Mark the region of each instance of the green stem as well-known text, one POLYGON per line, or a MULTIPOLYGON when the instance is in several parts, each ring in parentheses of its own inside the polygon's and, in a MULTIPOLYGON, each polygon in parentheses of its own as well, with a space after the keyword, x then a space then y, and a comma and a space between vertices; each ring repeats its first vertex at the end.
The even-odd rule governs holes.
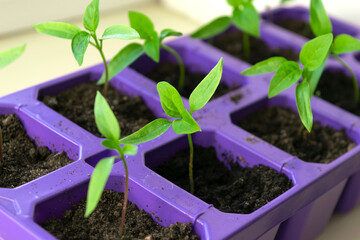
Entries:
POLYGON ((193 158, 194 152, 192 140, 191 134, 186 134, 188 135, 189 147, 190 153, 189 168, 189 172, 190 188, 190 193, 193 194, 194 194, 194 187, 193 170, 193 158))
POLYGON ((249 34, 248 34, 244 32, 243 33, 243 43, 244 57, 245 59, 249 59, 250 57, 250 43, 249 34))
POLYGON ((125 160, 125 156, 124 156, 123 152, 119 152, 121 156, 121 158, 123 162, 125 170, 125 181, 124 198, 123 207, 121 219, 121 222, 119 230, 119 234, 122 235, 124 230, 125 219, 127 207, 128 197, 128 189, 129 177, 127 164, 125 160))
POLYGON ((0 126, 0 174, 3 168, 4 162, 2 151, 2 144, 3 146, 2 141, 2 130, 0 126))
POLYGON ((185 69, 184 64, 181 58, 177 52, 172 48, 168 46, 161 44, 161 48, 162 48, 172 54, 176 59, 178 63, 179 67, 179 76, 178 89, 180 92, 183 91, 185 79, 185 69))
POLYGON ((333 54, 334 58, 342 64, 350 73, 352 78, 354 90, 355 96, 355 102, 358 103, 359 99, 359 89, 357 79, 355 74, 351 68, 350 67, 350 66, 345 63, 337 54, 333 54))
POLYGON ((103 95, 106 99, 108 89, 109 77, 108 65, 102 49, 102 43, 98 41, 96 34, 95 32, 92 36, 94 38, 95 42, 95 47, 99 50, 101 57, 102 58, 105 70, 105 82, 103 91, 103 95))

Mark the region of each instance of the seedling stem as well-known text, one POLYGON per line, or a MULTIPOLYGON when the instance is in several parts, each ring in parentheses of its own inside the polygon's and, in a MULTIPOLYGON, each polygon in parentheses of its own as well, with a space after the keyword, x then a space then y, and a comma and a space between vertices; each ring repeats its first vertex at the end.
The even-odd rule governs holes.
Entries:
POLYGON ((102 48, 102 41, 100 38, 100 42, 97 38, 97 36, 95 32, 91 35, 95 41, 95 44, 91 42, 89 43, 92 45, 98 50, 101 56, 102 60, 104 64, 105 72, 105 82, 103 90, 103 95, 106 99, 108 87, 109 77, 108 65, 104 54, 102 48))
POLYGON ((190 186, 190 190, 191 194, 194 194, 194 187, 193 170, 193 158, 194 152, 192 140, 191 134, 186 134, 188 135, 189 147, 190 152, 189 165, 189 174, 190 186))
POLYGON ((355 98, 355 102, 358 103, 359 99, 359 89, 357 80, 355 74, 351 68, 350 69, 349 65, 344 62, 338 55, 334 53, 333 55, 335 59, 343 65, 350 73, 352 78, 354 91, 355 98))
POLYGON ((250 56, 250 47, 249 34, 248 34, 244 32, 243 33, 243 39, 244 55, 245 59, 248 59, 250 56))
POLYGON ((180 92, 182 91, 184 87, 185 77, 185 71, 184 64, 181 58, 177 52, 172 48, 168 46, 161 44, 161 48, 162 48, 172 54, 176 59, 178 63, 179 67, 179 77, 178 88, 180 92))
POLYGON ((125 158, 123 152, 119 152, 124 165, 125 171, 125 181, 124 198, 123 207, 121 221, 119 232, 120 236, 121 235, 123 234, 125 219, 127 207, 128 197, 128 182, 129 177, 127 164, 125 160, 125 158))

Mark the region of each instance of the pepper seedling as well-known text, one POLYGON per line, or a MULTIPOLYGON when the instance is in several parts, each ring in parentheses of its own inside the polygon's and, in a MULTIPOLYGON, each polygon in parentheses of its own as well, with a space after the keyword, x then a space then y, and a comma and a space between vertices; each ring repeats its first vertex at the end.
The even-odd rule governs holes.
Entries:
POLYGON ((158 36, 153 23, 150 18, 143 14, 138 12, 130 11, 128 14, 131 27, 135 29, 139 34, 141 39, 145 40, 143 48, 146 54, 153 60, 158 63, 160 59, 160 48, 165 50, 174 56, 178 63, 179 69, 179 76, 178 87, 179 91, 182 91, 184 87, 185 75, 185 69, 184 64, 180 56, 176 51, 176 50, 167 45, 165 45, 161 42, 166 38, 172 36, 181 36, 183 33, 170 29, 163 29, 158 36))
MULTIPOLYGON (((125 155, 136 155, 137 151, 137 147, 132 144, 126 144, 120 147, 120 140, 121 130, 114 114, 105 99, 100 92, 97 92, 94 107, 94 111, 96 124, 99 130, 106 139, 102 141, 102 145, 107 148, 118 152, 118 156, 113 156, 101 159, 94 169, 89 183, 85 215, 86 218, 95 210, 103 191, 111 171, 113 165, 115 161, 115 159, 120 158, 124 164, 125 172, 125 177, 124 198, 123 207, 119 232, 120 236, 123 232, 124 228, 126 211, 127 207, 129 174, 125 155)), ((157 119, 142 128, 142 132, 147 132, 147 128, 156 129, 156 131, 142 136, 138 136, 134 138, 138 144, 151 140, 159 136, 168 129, 172 125, 169 123, 167 128, 165 127, 168 120, 157 119), (157 127, 159 124, 164 128, 157 127)))
MULTIPOLYGON (((26 44, 22 44, 22 45, 11 48, 4 51, 0 52, 0 70, 14 61, 22 55, 25 50, 26 46, 26 44)), ((4 163, 4 162, 2 150, 3 141, 2 140, 2 130, 0 125, 0 171, 1 173, 4 163)))
POLYGON ((239 29, 243 32, 243 44, 244 54, 245 58, 249 58, 250 54, 250 44, 249 35, 256 37, 260 37, 260 16, 253 4, 251 0, 227 0, 227 2, 233 9, 232 16, 222 16, 217 18, 199 29, 190 35, 192 36, 190 37, 204 39, 210 38, 225 31, 232 23, 239 29))
MULTIPOLYGON (((331 56, 332 56, 342 65, 350 72, 353 84, 355 100, 357 103, 359 100, 359 91, 358 82, 355 74, 351 67, 339 57, 339 54, 347 53, 356 51, 360 51, 360 41, 357 39, 347 34, 340 34, 334 38, 330 51, 331 56)), ((327 14, 323 4, 321 0, 311 0, 310 9, 310 26, 315 36, 320 36, 325 34, 332 33, 332 24, 327 14)))
POLYGON ((157 124, 149 123, 149 127, 145 127, 134 133, 118 141, 122 144, 139 144, 139 138, 141 141, 144 136, 153 139, 152 134, 159 136, 172 126, 175 133, 178 134, 187 134, 189 145, 190 154, 189 161, 189 170, 190 192, 194 194, 193 165, 194 151, 191 134, 202 130, 196 121, 192 116, 194 112, 203 108, 212 97, 220 82, 222 74, 223 59, 221 58, 216 65, 192 92, 189 98, 190 112, 185 108, 179 93, 171 84, 163 81, 157 84, 157 89, 160 97, 161 105, 165 113, 171 118, 176 118, 172 121, 162 118, 155 120, 157 124))
POLYGON ((299 81, 300 77, 302 77, 302 82, 297 85, 295 93, 296 97, 296 103, 300 118, 306 129, 310 132, 313 124, 313 116, 310 103, 310 99, 316 88, 319 79, 326 63, 330 49, 332 45, 333 37, 331 32, 308 41, 302 48, 300 54, 300 61, 304 68, 300 70, 300 65, 294 61, 289 61, 283 57, 273 57, 260 62, 254 65, 240 74, 251 76, 265 73, 276 72, 269 85, 268 97, 271 98, 276 96, 283 91, 299 81))
POLYGON ((123 25, 114 25, 106 28, 101 38, 98 38, 96 33, 99 23, 99 0, 93 0, 87 7, 83 16, 83 26, 87 31, 82 30, 78 27, 72 24, 61 22, 45 22, 33 26, 37 32, 65 39, 71 39, 71 44, 72 52, 79 66, 82 65, 85 53, 89 44, 95 47, 99 52, 103 62, 105 71, 104 72, 104 79, 98 84, 104 84, 103 94, 106 98, 109 81, 119 72, 138 58, 142 53, 142 49, 136 44, 129 44, 117 53, 115 57, 113 58, 111 66, 108 65, 103 50, 103 40, 110 39, 117 39, 128 40, 137 39, 140 37, 137 31, 130 27, 123 25))

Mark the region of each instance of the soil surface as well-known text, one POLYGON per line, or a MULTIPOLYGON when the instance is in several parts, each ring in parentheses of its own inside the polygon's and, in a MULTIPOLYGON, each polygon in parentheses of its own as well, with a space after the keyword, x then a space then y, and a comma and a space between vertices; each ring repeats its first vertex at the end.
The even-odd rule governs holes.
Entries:
MULTIPOLYGON (((102 91, 103 87, 95 85, 95 82, 88 82, 75 86, 75 87, 61 92, 53 96, 43 96, 40 100, 42 101, 48 106, 96 136, 100 137, 102 136, 98 130, 95 122, 94 111, 94 104, 96 93, 96 91, 102 91)), ((109 86, 107 96, 107 100, 119 123, 122 137, 126 136, 138 130, 145 125, 155 119, 152 113, 143 101, 139 96, 131 98, 121 94, 113 87, 109 86)))
POLYGON ((337 131, 328 126, 321 126, 318 122, 314 122, 312 130, 310 134, 303 128, 299 116, 290 109, 281 107, 268 107, 251 114, 237 124, 247 131, 277 147, 307 162, 324 163, 329 163, 345 153, 354 147, 355 147, 355 143, 347 137, 344 130, 337 131))
MULTIPOLYGON (((287 178, 284 174, 280 174, 275 170, 265 166, 261 165, 250 168, 242 168, 237 163, 231 164, 231 171, 221 162, 217 158, 216 153, 214 148, 204 148, 195 146, 194 151, 194 163, 193 172, 194 170, 195 196, 196 196, 209 204, 213 204, 218 209, 223 212, 247 214, 253 212, 289 189, 293 186, 292 181, 287 178)), ((188 149, 185 151, 180 151, 170 160, 160 165, 155 171, 175 184, 188 191, 190 190, 188 173, 189 155, 188 149)), ((231 154, 225 152, 224 156, 229 162, 233 161, 231 154)), ((245 161, 241 157, 236 161, 245 161)))
POLYGON ((270 48, 265 42, 258 38, 250 37, 250 57, 246 57, 244 56, 242 32, 238 31, 229 31, 224 33, 209 40, 209 43, 214 46, 232 55, 237 58, 241 59, 252 64, 254 64, 271 57, 278 56, 282 56, 290 60, 298 61, 298 55, 295 51, 290 48, 270 48))
POLYGON ((289 18, 291 19, 283 19, 273 22, 277 25, 291 31, 310 39, 311 39, 315 38, 314 34, 313 34, 309 23, 299 19, 293 19, 289 18))
MULTIPOLYGON (((179 74, 179 70, 178 65, 170 62, 165 62, 155 67, 149 74, 145 75, 156 82, 164 81, 169 82, 173 86, 178 89, 179 74)), ((188 98, 192 92, 201 81, 205 78, 206 74, 200 73, 194 73, 189 71, 185 69, 185 82, 184 89, 179 93, 184 97, 188 98)), ((239 88, 240 87, 229 87, 222 83, 220 83, 212 98, 213 99, 217 98, 239 88)))
POLYGON ((2 148, 4 164, 2 170, 0 170, 0 188, 13 188, 21 185, 47 174, 74 161, 66 157, 66 153, 52 153, 47 147, 41 146, 36 146, 34 140, 27 136, 26 131, 17 116, 12 114, 13 115, 0 115, 0 126, 2 130, 2 139, 3 141, 2 148))
POLYGON ((134 240, 132 239, 161 240, 173 240, 178 239, 191 240, 200 239, 190 231, 192 231, 191 224, 178 223, 167 228, 161 226, 154 222, 150 215, 142 210, 138 209, 135 204, 128 202, 128 206, 126 214, 126 219, 124 229, 124 233, 121 237, 118 232, 121 220, 121 216, 123 199, 123 194, 112 191, 104 191, 98 206, 94 212, 88 218, 84 218, 86 203, 86 199, 73 206, 75 210, 65 210, 62 220, 54 217, 41 224, 45 229, 60 239, 76 239, 80 240, 87 239, 92 239, 96 240, 100 239, 107 240, 124 239, 134 240))
POLYGON ((329 102, 337 106, 359 116, 360 116, 360 102, 356 103, 355 100, 354 88, 353 87, 352 78, 344 74, 343 71, 334 71, 326 70, 320 79, 317 89, 316 94, 320 97, 329 102))

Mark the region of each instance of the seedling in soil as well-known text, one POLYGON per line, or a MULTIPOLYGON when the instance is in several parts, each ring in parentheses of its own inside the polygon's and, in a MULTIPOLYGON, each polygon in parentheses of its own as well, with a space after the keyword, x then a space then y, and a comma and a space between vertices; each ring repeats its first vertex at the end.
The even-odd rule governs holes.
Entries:
MULTIPOLYGON (((0 52, 0 69, 8 65, 14 61, 22 55, 25 49, 26 45, 24 44, 22 44, 22 45, 14 47, 4 51, 0 52)), ((4 163, 4 161, 2 151, 2 130, 0 126, 0 171, 1 173, 4 163)))
POLYGON ((303 79, 301 83, 297 85, 295 93, 298 111, 302 122, 306 129, 310 132, 313 124, 313 117, 310 104, 310 99, 317 87, 320 78, 322 74, 329 55, 336 59, 351 73, 353 82, 355 97, 355 101, 359 102, 359 91, 357 79, 353 71, 337 54, 341 54, 360 50, 360 41, 347 34, 341 34, 333 38, 332 29, 332 25, 327 15, 321 0, 312 0, 310 11, 310 24, 313 32, 317 37, 311 40, 304 45, 300 53, 300 62, 305 67, 301 70, 299 64, 295 62, 289 61, 282 57, 273 57, 258 63, 241 73, 248 76, 271 72, 276 72, 270 84, 268 97, 272 98, 298 81, 301 75, 303 79))
MULTIPOLYGON (((347 34, 340 34, 334 38, 330 51, 331 56, 332 56, 350 72, 352 78, 354 91, 355 101, 358 102, 359 100, 359 89, 357 79, 355 74, 348 64, 342 60, 339 56, 339 54, 347 53, 356 51, 360 51, 360 41, 357 39, 347 34)), ((321 0, 311 0, 310 11, 310 26, 315 36, 320 36, 325 34, 332 33, 332 25, 321 0)))
POLYGON ((164 49, 174 56, 178 63, 179 69, 179 75, 178 90, 182 91, 184 87, 185 75, 185 69, 184 64, 181 58, 178 53, 174 49, 169 46, 163 44, 162 41, 166 38, 172 36, 181 36, 183 33, 170 29, 165 29, 161 31, 159 36, 155 29, 153 22, 145 15, 141 13, 137 12, 129 11, 129 18, 131 27, 135 29, 139 34, 141 39, 145 40, 143 47, 144 50, 147 55, 156 62, 158 63, 160 59, 160 48, 164 49))
POLYGON ((219 84, 222 74, 223 59, 221 58, 217 64, 192 92, 189 98, 190 112, 185 108, 179 93, 173 86, 166 82, 162 81, 157 84, 157 89, 160 97, 161 105, 165 113, 171 118, 176 118, 172 121, 163 118, 157 119, 138 131, 118 141, 122 144, 139 144, 139 141, 146 137, 147 141, 155 138, 166 132, 172 125, 175 134, 187 134, 190 152, 189 165, 189 170, 190 192, 194 194, 193 165, 193 157, 194 153, 191 133, 202 131, 192 114, 196 111, 204 107, 211 98, 219 84))
MULTIPOLYGON (((119 155, 105 158, 99 161, 95 168, 90 180, 87 197, 85 217, 88 217, 95 209, 99 201, 107 181, 116 158, 120 158, 124 164, 125 172, 125 177, 124 200, 121 221, 119 231, 120 235, 123 233, 127 206, 128 194, 128 188, 129 176, 127 164, 125 159, 125 155, 136 155, 137 151, 137 147, 131 144, 126 144, 120 147, 120 141, 119 141, 121 133, 119 125, 114 114, 103 96, 97 91, 94 108, 95 119, 98 129, 106 139, 102 141, 102 145, 109 149, 116 150, 119 155)), ((139 136, 134 138, 138 145, 151 139, 146 136, 139 136)), ((150 124, 158 124, 159 119, 143 127, 145 133, 150 124)), ((151 137, 156 138, 157 136, 153 131, 151 137)), ((158 134, 162 134, 161 130, 157 128, 158 134)))
POLYGON ((107 39, 116 39, 129 40, 136 39, 140 37, 137 31, 130 27, 122 25, 114 25, 106 28, 101 38, 98 38, 96 32, 99 22, 99 0, 93 0, 86 8, 83 18, 83 25, 86 30, 82 30, 78 27, 72 24, 61 22, 46 22, 33 26, 37 31, 44 34, 65 39, 71 39, 71 44, 72 52, 79 66, 82 65, 85 53, 89 44, 95 47, 99 52, 103 62, 105 71, 104 72, 102 81, 98 84, 104 84, 103 94, 106 98, 109 81, 116 75, 138 58, 142 53, 142 49, 136 44, 130 44, 118 52, 112 60, 110 64, 107 63, 103 50, 103 41, 107 39))
POLYGON ((297 108, 302 122, 306 129, 310 132, 313 124, 313 116, 310 103, 310 99, 316 88, 320 77, 322 73, 328 57, 328 54, 331 48, 333 39, 332 32, 313 39, 306 43, 302 48, 299 59, 304 68, 300 70, 300 65, 294 61, 289 61, 283 57, 273 57, 260 62, 241 73, 244 75, 250 76, 272 72, 276 72, 270 83, 268 95, 269 98, 275 97, 281 92, 298 82, 302 76, 302 81, 297 86, 295 91, 297 108))
POLYGON ((247 59, 250 55, 250 44, 249 35, 256 37, 260 37, 260 15, 256 10, 251 0, 227 0, 227 2, 233 9, 232 16, 224 16, 217 18, 209 23, 202 27, 191 35, 191 37, 205 39, 213 37, 225 31, 232 23, 239 29, 243 32, 243 42, 244 54, 247 59))

